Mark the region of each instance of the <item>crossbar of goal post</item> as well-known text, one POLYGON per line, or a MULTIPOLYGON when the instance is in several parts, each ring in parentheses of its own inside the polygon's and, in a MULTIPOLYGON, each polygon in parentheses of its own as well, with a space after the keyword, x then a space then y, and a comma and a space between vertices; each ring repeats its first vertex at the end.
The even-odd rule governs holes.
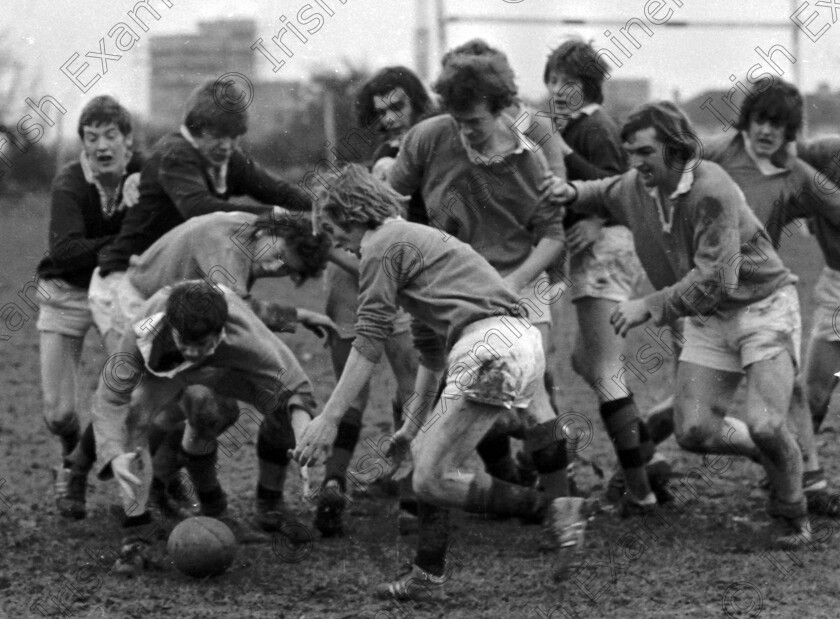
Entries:
MULTIPOLYGON (((512 16, 468 15, 446 14, 443 0, 436 0, 436 9, 439 52, 441 58, 448 48, 446 28, 449 24, 460 23, 478 23, 512 25, 565 25, 588 26, 614 26, 621 23, 620 19, 598 18, 565 18, 512 16)), ((753 22, 748 20, 742 21, 690 19, 692 20, 670 20, 660 25, 665 27, 676 28, 779 29, 792 28, 792 53, 795 58, 800 58, 799 28, 792 20, 773 22, 769 21, 753 22)), ((793 82, 801 90, 801 63, 794 63, 792 68, 793 82)), ((793 0, 794 9, 797 0, 793 0)))

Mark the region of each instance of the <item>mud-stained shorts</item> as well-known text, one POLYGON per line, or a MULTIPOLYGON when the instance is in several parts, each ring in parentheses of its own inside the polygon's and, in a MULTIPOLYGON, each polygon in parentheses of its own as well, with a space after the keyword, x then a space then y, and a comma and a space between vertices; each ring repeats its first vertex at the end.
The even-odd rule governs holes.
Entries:
POLYGON ((794 285, 786 285, 766 298, 739 309, 722 312, 706 317, 691 316, 685 322, 684 336, 686 340, 679 360, 718 370, 743 374, 743 369, 754 363, 774 358, 780 354, 789 354, 797 368, 800 362, 801 322, 797 291, 794 285))
POLYGON ((87 332, 94 323, 89 304, 87 290, 73 285, 62 279, 39 279, 38 284, 39 292, 43 298, 40 302, 38 319, 36 325, 37 329, 42 332, 53 332, 72 337, 83 338, 87 332))
POLYGON ((627 301, 634 296, 634 291, 644 277, 644 271, 634 249, 633 235, 627 227, 617 226, 603 226, 597 241, 587 250, 569 257, 572 301, 588 297, 604 299, 619 302, 627 301))
POLYGON ((514 317, 506 316, 483 319, 466 327, 448 355, 447 379, 444 391, 449 396, 463 395, 467 400, 508 409, 528 407, 545 372, 545 359, 541 336, 538 329, 514 317))
POLYGON ((814 341, 840 342, 840 272, 825 265, 814 288, 814 301, 816 305, 813 316, 813 324, 810 337, 814 341))
POLYGON ((126 272, 116 272, 110 273, 105 277, 101 276, 98 266, 93 274, 88 292, 88 298, 94 322, 103 338, 113 331, 121 335, 129 328, 129 324, 121 309, 118 296, 118 291, 123 280, 126 276, 126 272))

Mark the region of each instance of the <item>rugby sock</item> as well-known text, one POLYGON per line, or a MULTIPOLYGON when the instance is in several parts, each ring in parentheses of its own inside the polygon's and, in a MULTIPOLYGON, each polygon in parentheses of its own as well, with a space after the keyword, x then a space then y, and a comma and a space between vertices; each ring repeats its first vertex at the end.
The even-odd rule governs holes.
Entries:
POLYGON ((647 429, 641 421, 632 394, 627 397, 601 404, 600 412, 608 434, 613 442, 619 463, 624 472, 628 490, 632 496, 639 500, 649 498, 651 491, 644 464, 653 456, 652 444, 647 429))
POLYGON ((282 488, 278 489, 271 489, 267 488, 260 483, 258 483, 257 490, 257 499, 258 503, 268 504, 272 506, 282 501, 283 496, 283 492, 282 488))
POLYGON ((80 433, 80 426, 78 416, 73 412, 66 415, 61 421, 52 423, 46 422, 47 427, 51 433, 58 436, 62 446, 62 455, 65 459, 72 453, 78 442, 80 433))
POLYGON ((152 523, 152 518, 150 512, 144 511, 143 513, 133 516, 124 516, 122 522, 122 528, 130 528, 148 525, 152 523))
POLYGON ((505 434, 491 429, 476 446, 476 450, 484 463, 487 473, 493 477, 511 483, 517 483, 519 479, 518 470, 511 454, 510 438, 505 434))
POLYGON ((347 469, 359 438, 361 428, 363 412, 359 408, 349 407, 339 423, 337 436, 334 443, 332 452, 325 464, 324 482, 335 478, 344 492, 347 469))
POLYGON ((490 513, 503 517, 520 517, 531 522, 541 522, 551 498, 548 493, 506 482, 493 478, 483 471, 476 471, 470 483, 464 505, 461 507, 464 511, 481 514, 490 513))
POLYGON ((557 419, 552 419, 526 430, 524 444, 526 452, 530 454, 540 478, 540 484, 550 498, 555 498, 561 496, 568 496, 569 492, 568 475, 567 471, 568 459, 565 441, 562 437, 558 440, 555 435, 557 419))
MULTIPOLYGON (((408 475, 397 480, 397 492, 399 505, 400 509, 417 516, 417 500, 413 491, 412 476, 408 475)), ((397 399, 392 402, 392 408, 395 430, 398 430, 402 425, 402 407, 397 399)))
POLYGON ((170 480, 184 464, 182 452, 187 453, 181 447, 185 423, 181 422, 160 441, 156 451, 153 451, 153 469, 155 478, 164 482, 164 484, 168 483, 170 480))
POLYGON ((183 450, 182 452, 186 460, 185 466, 192 480, 199 497, 203 494, 220 486, 217 475, 216 465, 217 459, 217 452, 215 448, 210 454, 192 454, 183 450))
POLYGON ((426 572, 436 576, 444 575, 447 549, 449 545, 450 531, 449 510, 420 501, 417 506, 419 525, 417 550, 415 564, 426 572))
POLYGON ((89 471, 96 459, 95 438, 93 425, 88 423, 81 435, 76 446, 71 453, 64 458, 64 466, 70 468, 76 468, 83 471, 89 471))
POLYGON ((168 434, 167 430, 156 425, 152 424, 148 434, 148 441, 150 453, 154 456, 168 434))

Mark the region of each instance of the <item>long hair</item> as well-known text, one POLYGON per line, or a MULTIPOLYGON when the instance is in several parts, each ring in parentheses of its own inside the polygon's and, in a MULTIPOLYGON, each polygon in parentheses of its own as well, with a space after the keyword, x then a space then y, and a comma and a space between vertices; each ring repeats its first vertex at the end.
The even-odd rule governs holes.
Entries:
POLYGON ((403 66, 389 66, 380 70, 363 84, 356 95, 355 102, 357 121, 360 126, 368 126, 376 116, 376 111, 373 104, 375 97, 387 94, 397 88, 401 88, 405 92, 411 107, 411 125, 415 124, 432 113, 433 107, 431 99, 420 79, 414 72, 403 66))
POLYGON ((398 193, 386 183, 375 178, 364 166, 357 164, 348 164, 337 173, 331 173, 324 176, 328 187, 319 187, 315 190, 316 198, 313 210, 313 221, 315 229, 319 230, 325 216, 341 227, 346 229, 355 224, 370 229, 376 228, 389 218, 403 215, 408 198, 398 193))

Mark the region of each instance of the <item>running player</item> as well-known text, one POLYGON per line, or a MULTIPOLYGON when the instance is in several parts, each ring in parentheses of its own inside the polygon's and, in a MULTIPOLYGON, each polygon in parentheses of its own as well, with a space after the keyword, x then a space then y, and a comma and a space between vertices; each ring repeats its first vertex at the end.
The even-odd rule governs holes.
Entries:
POLYGON ((128 111, 111 96, 101 95, 88 102, 82 110, 77 130, 83 147, 79 159, 68 164, 59 172, 53 184, 52 193, 48 254, 37 267, 39 292, 45 297, 40 307, 37 327, 40 333, 40 356, 45 420, 47 428, 61 440, 63 463, 55 472, 55 493, 58 510, 63 517, 84 519, 87 469, 73 465, 79 460, 93 460, 95 452, 91 433, 82 434, 77 409, 77 384, 84 337, 93 324, 87 292, 100 248, 115 238, 128 206, 136 201, 136 175, 133 185, 127 180, 140 171, 141 159, 133 150, 132 120, 128 111), (71 455, 78 445, 80 451, 71 455))
POLYGON ((782 264, 760 222, 745 201, 742 192, 719 165, 699 159, 691 125, 682 111, 669 102, 648 103, 632 113, 620 132, 633 169, 617 177, 597 181, 553 182, 544 197, 583 212, 613 217, 631 229, 640 261, 653 282, 661 281, 662 270, 676 277, 645 298, 620 303, 610 319, 620 336, 650 319, 661 326, 686 315, 685 345, 679 359, 675 413, 677 440, 684 449, 700 453, 742 454, 744 450, 734 433, 725 431, 723 412, 746 374, 745 416, 750 438, 762 459, 773 491, 767 510, 787 523, 790 532, 776 541, 785 546, 799 546, 810 541, 807 506, 802 490, 802 455, 786 423, 798 355, 800 328, 796 278, 782 264), (669 262, 660 262, 663 249, 669 262))

